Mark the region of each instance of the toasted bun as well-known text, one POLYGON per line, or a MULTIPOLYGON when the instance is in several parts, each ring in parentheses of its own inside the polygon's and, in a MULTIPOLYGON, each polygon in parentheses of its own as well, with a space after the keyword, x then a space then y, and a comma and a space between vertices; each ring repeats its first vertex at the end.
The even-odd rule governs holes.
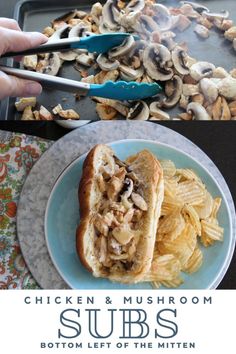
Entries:
POLYGON ((136 246, 135 253, 132 259, 132 267, 129 269, 115 269, 105 266, 100 262, 96 252, 95 245, 96 232, 93 221, 98 211, 98 205, 104 197, 97 182, 97 177, 101 168, 107 161, 114 160, 114 153, 111 148, 105 145, 96 145, 89 153, 84 163, 82 176, 79 187, 80 223, 77 229, 76 242, 78 254, 83 265, 96 277, 104 277, 116 282, 127 283, 135 283, 141 281, 150 268, 153 256, 154 247, 157 227, 164 195, 164 188, 163 173, 160 164, 154 155, 147 150, 143 150, 135 155, 128 158, 125 162, 135 174, 139 181, 139 191, 146 202, 148 207, 138 224, 138 229, 133 230, 134 236, 138 240, 136 246))

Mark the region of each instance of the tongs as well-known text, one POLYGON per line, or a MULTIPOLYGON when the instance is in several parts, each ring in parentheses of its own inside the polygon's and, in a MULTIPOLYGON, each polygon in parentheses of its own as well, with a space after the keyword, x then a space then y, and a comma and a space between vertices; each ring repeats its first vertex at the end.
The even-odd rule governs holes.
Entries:
MULTIPOLYGON (((116 82, 108 81, 103 84, 91 84, 40 73, 36 72, 19 69, 6 66, 0 66, 0 70, 10 75, 16 76, 25 79, 33 80, 39 82, 43 87, 47 88, 76 93, 83 96, 95 96, 119 100, 137 100, 153 96, 160 92, 163 89, 156 83, 143 83, 119 81, 116 82)), ((57 41, 47 43, 31 49, 19 52, 9 52, 1 57, 6 57, 30 55, 38 53, 48 53, 58 51, 63 51, 72 50, 80 48, 87 49, 89 52, 104 53, 117 46, 121 45, 131 34, 125 33, 105 33, 107 34, 91 35, 90 37, 61 39, 57 41)), ((134 39, 136 40, 140 37, 134 36, 134 39)))

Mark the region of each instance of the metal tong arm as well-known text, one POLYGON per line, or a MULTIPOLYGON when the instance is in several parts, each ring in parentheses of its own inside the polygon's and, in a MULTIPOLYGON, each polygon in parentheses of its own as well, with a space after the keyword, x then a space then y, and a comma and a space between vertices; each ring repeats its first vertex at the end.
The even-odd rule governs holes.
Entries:
POLYGON ((61 51, 59 52, 65 51, 76 48, 86 48, 86 46, 77 38, 64 38, 66 39, 61 39, 56 41, 50 42, 50 41, 37 47, 36 47, 26 50, 15 52, 8 52, 4 54, 0 57, 4 58, 6 58, 18 56, 23 56, 36 54, 43 53, 47 53, 56 52, 61 51))
POLYGON ((2 71, 10 75, 29 80, 37 81, 38 82, 44 87, 51 89, 55 89, 68 92, 77 93, 84 96, 86 96, 91 86, 87 83, 85 83, 78 81, 68 79, 35 72, 13 68, 5 66, 0 66, 0 71, 2 71))

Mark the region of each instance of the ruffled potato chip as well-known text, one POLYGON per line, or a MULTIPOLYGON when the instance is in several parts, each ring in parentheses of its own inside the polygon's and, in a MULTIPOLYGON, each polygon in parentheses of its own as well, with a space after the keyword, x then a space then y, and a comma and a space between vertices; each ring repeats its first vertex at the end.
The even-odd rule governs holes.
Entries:
POLYGON ((211 213, 211 217, 216 218, 220 208, 222 200, 221 198, 215 198, 213 202, 212 212, 211 213))
POLYGON ((184 216, 187 222, 188 221, 193 226, 198 236, 201 236, 201 224, 198 213, 196 211, 194 207, 190 205, 185 205, 183 209, 182 210, 184 216))
POLYGON ((153 259, 153 260, 150 271, 146 275, 144 280, 146 281, 157 282, 164 281, 162 280, 170 281, 174 279, 180 275, 181 270, 181 266, 180 262, 174 255, 170 254, 165 254, 167 255, 159 255, 153 259))
POLYGON ((194 251, 192 255, 189 259, 188 261, 182 270, 190 274, 198 271, 202 265, 203 261, 203 256, 202 252, 198 246, 197 246, 194 251))
POLYGON ((177 169, 176 172, 176 174, 180 176, 181 179, 186 180, 199 181, 201 182, 200 178, 196 175, 194 171, 190 169, 177 169))
POLYGON ((213 198, 206 188, 204 184, 192 169, 176 169, 175 164, 168 160, 161 161, 164 172, 164 198, 161 210, 161 216, 158 228, 152 266, 144 281, 151 281, 154 288, 162 286, 170 288, 176 288, 182 284, 181 271, 191 274, 198 271, 203 262, 203 253, 199 247, 198 240, 206 247, 213 245, 217 241, 222 241, 224 229, 220 227, 217 219, 217 215, 221 204, 221 198, 213 198))
POLYGON ((160 163, 162 167, 164 176, 164 178, 167 177, 173 177, 176 173, 176 168, 174 163, 170 160, 161 160, 160 163))
POLYGON ((176 180, 172 179, 168 179, 167 177, 164 181, 164 195, 167 196, 172 197, 170 198, 176 199, 177 190, 178 184, 176 180))
POLYGON ((161 216, 170 214, 171 213, 177 209, 181 209, 183 207, 183 203, 179 199, 170 197, 171 196, 164 196, 164 198, 161 209, 161 216))
POLYGON ((204 205, 198 206, 197 205, 194 207, 196 211, 199 216, 200 219, 205 219, 209 217, 212 214, 214 202, 212 197, 208 191, 206 191, 205 194, 205 198, 203 204, 204 205))
POLYGON ((203 205, 205 198, 205 192, 203 188, 195 181, 186 181, 178 184, 177 194, 177 198, 181 200, 184 204, 189 204, 195 206, 203 205))
POLYGON ((184 230, 182 232, 175 240, 171 241, 167 241, 163 240, 164 241, 157 242, 157 246, 158 250, 162 255, 167 254, 172 254, 176 256, 179 260, 182 266, 184 266, 192 255, 196 246, 197 242, 197 235, 193 227, 189 222, 185 226, 184 230))
POLYGON ((162 285, 168 288, 176 288, 180 286, 184 282, 182 278, 180 276, 170 281, 162 281, 161 284, 162 285))
POLYGON ((222 242, 223 241, 224 229, 218 225, 218 223, 216 219, 212 218, 211 219, 203 220, 201 221, 202 229, 202 233, 203 233, 208 237, 214 241, 218 241, 222 242))
POLYGON ((164 241, 172 241, 178 237, 184 229, 185 227, 185 221, 182 215, 181 216, 181 211, 182 210, 178 209, 168 215, 163 217, 160 221, 157 233, 157 240, 161 240, 164 239, 164 241))

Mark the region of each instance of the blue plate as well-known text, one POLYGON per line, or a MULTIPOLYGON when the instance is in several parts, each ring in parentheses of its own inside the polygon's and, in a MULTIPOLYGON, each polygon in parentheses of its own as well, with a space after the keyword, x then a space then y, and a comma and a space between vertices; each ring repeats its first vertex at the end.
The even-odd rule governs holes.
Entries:
MULTIPOLYGON (((76 228, 80 220, 79 216, 78 187, 82 172, 82 166, 86 155, 83 155, 71 163, 62 173, 57 180, 50 195, 47 206, 45 216, 45 232, 48 249, 53 262, 56 268, 64 280, 71 288, 84 289, 151 289, 150 283, 142 283, 134 285, 125 285, 111 282, 105 279, 93 277, 81 264, 76 252, 75 241, 75 236, 76 228)), ((130 155, 134 154, 144 149, 148 149, 159 159, 169 159, 173 161, 178 168, 191 168, 196 172, 205 184, 210 193, 215 197, 219 196, 223 199, 219 214, 219 221, 224 230, 224 243, 217 243, 213 246, 207 249, 203 248, 204 258, 203 265, 198 272, 191 275, 183 274, 184 283, 178 288, 183 289, 208 289, 217 287, 226 272, 229 265, 234 247, 234 236, 232 233, 232 222, 229 210, 224 196, 218 184, 204 167, 190 156, 170 146, 145 140, 124 140, 109 144, 120 159, 125 159, 130 155)))

